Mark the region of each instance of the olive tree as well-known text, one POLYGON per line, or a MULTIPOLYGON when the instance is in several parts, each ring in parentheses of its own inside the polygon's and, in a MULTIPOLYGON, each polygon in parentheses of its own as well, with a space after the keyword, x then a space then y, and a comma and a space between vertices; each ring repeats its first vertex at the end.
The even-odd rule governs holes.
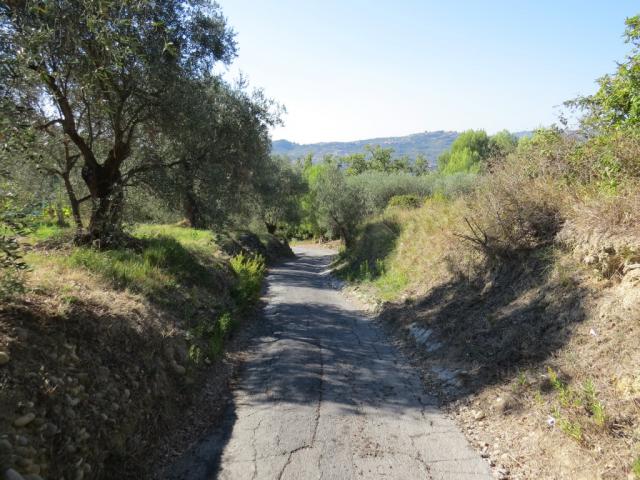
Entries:
POLYGON ((339 235, 347 248, 351 247, 355 239, 357 227, 364 214, 364 205, 359 190, 346 181, 344 173, 337 167, 333 165, 328 165, 318 173, 318 175, 313 186, 314 200, 321 226, 325 227, 328 231, 339 235))
POLYGON ((222 223, 232 214, 253 208, 254 186, 270 170, 264 166, 269 163, 270 143, 269 128, 279 121, 280 107, 260 91, 249 91, 245 81, 241 79, 235 83, 229 83, 219 78, 211 78, 200 82, 191 82, 174 97, 174 101, 182 106, 170 107, 162 118, 160 135, 165 149, 155 154, 171 160, 172 168, 150 173, 146 178, 158 194, 171 195, 175 204, 179 206, 187 223, 192 227, 203 228, 222 223), (176 116, 171 114, 175 111, 180 111, 176 116))
POLYGON ((46 117, 40 129, 59 125, 79 156, 81 175, 89 193, 91 212, 86 239, 108 242, 118 230, 121 218, 125 185, 133 182, 136 176, 152 169, 168 168, 171 164, 161 157, 143 154, 142 145, 153 143, 158 131, 159 115, 170 102, 177 88, 185 82, 207 78, 216 62, 229 63, 235 54, 234 34, 227 26, 217 4, 201 0, 140 0, 133 2, 122 0, 62 0, 54 2, 39 2, 31 0, 10 0, 0 5, 0 55, 11 67, 7 88, 13 101, 22 102, 24 108, 39 107, 46 117))

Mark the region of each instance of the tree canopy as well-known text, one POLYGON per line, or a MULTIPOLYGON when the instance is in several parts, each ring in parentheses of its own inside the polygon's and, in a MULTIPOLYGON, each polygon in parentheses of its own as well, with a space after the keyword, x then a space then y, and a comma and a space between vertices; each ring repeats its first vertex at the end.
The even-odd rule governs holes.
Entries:
MULTIPOLYGON (((64 0, 57 2, 10 1, 0 7, 0 54, 7 65, 3 100, 13 102, 18 109, 32 111, 38 119, 37 129, 58 128, 71 143, 81 159, 81 174, 92 206, 88 232, 88 239, 107 240, 119 227, 125 188, 138 175, 149 170, 168 167, 174 162, 153 153, 162 124, 160 120, 168 107, 174 105, 176 92, 184 91, 184 85, 208 79, 216 62, 229 63, 236 53, 233 30, 229 29, 217 5, 201 0, 169 0, 161 2, 142 0, 137 2, 81 0, 64 0)), ((179 112, 174 112, 173 118, 180 118, 179 112)))
POLYGON ((636 126, 640 124, 640 14, 626 19, 625 23, 626 27, 624 35, 625 42, 631 46, 631 51, 624 61, 619 64, 615 73, 605 75, 597 80, 599 88, 596 93, 592 95, 579 97, 565 103, 570 107, 582 109, 586 113, 582 120, 583 125, 589 130, 603 130, 636 126))

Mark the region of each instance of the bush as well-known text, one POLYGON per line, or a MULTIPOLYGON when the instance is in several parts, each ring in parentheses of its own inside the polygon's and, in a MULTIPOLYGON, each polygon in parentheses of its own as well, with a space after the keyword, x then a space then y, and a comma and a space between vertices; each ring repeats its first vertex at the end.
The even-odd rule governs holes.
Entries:
POLYGON ((476 192, 469 198, 468 207, 472 214, 467 220, 468 231, 461 236, 469 241, 486 256, 508 258, 518 253, 546 245, 553 241, 564 221, 566 209, 564 205, 567 199, 562 188, 553 177, 530 178, 519 166, 514 165, 512 169, 508 167, 485 178, 476 192))
POLYGON ((202 322, 190 331, 189 334, 193 342, 189 349, 189 357, 195 364, 199 364, 205 359, 212 360, 222 353, 224 346, 224 342, 236 327, 237 322, 230 312, 225 312, 212 322, 202 322))
POLYGON ((346 179, 344 173, 338 168, 333 166, 320 172, 312 190, 319 225, 331 236, 339 236, 349 248, 355 239, 356 228, 366 213, 363 191, 359 189, 346 179))
POLYGON ((364 172, 366 173, 346 178, 348 183, 362 197, 365 215, 371 215, 381 212, 388 204, 392 197, 403 195, 412 195, 423 198, 431 195, 434 190, 434 185, 436 181, 436 177, 432 175, 415 176, 409 173, 364 172))
POLYGON ((417 208, 422 204, 422 199, 415 195, 408 194, 410 195, 398 195, 391 197, 386 207, 396 207, 408 209, 417 208))
POLYGON ((237 277, 237 283, 232 291, 232 295, 237 304, 241 308, 246 308, 254 304, 259 299, 263 278, 266 271, 265 259, 261 255, 250 256, 240 253, 231 259, 231 266, 237 277))

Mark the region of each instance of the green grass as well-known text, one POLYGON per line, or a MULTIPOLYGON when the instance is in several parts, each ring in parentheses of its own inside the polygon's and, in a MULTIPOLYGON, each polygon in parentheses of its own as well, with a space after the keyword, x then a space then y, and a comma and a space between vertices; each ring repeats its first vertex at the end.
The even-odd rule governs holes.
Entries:
POLYGON ((102 251, 87 247, 76 248, 63 260, 71 266, 84 268, 110 282, 114 288, 122 289, 126 288, 155 297, 162 295, 166 289, 196 284, 205 287, 212 286, 210 271, 190 249, 174 238, 162 236, 151 238, 144 238, 144 245, 141 251, 132 249, 108 250, 102 251))
POLYGON ((597 426, 602 427, 606 424, 606 417, 604 405, 602 403, 597 397, 597 393, 593 381, 589 379, 585 382, 583 387, 585 404, 587 410, 591 415, 597 426))
POLYGON ((25 242, 33 244, 48 241, 65 240, 70 240, 75 231, 72 227, 61 227, 52 223, 40 223, 29 227, 26 231, 25 242))
POLYGON ((638 457, 637 457, 633 463, 631 468, 634 475, 637 479, 640 479, 640 456, 638 457))
POLYGON ((148 238, 167 237, 175 240, 185 246, 194 247, 209 247, 214 245, 214 234, 208 230, 200 230, 172 225, 163 225, 141 224, 133 227, 131 233, 138 238, 148 238))
POLYGON ((212 360, 219 356, 224 350, 224 342, 239 324, 231 312, 224 312, 217 318, 212 321, 202 321, 189 332, 191 343, 189 350, 189 359, 198 366, 204 359, 212 360))
MULTIPOLYGON (((131 233, 141 241, 137 246, 110 250, 100 250, 89 247, 72 247, 65 251, 31 252, 25 260, 34 267, 45 268, 53 263, 75 269, 79 268, 90 272, 106 282, 113 288, 143 294, 158 305, 183 314, 197 311, 200 306, 210 303, 209 297, 221 298, 229 295, 230 286, 220 280, 222 276, 227 275, 223 262, 217 255, 218 251, 211 232, 165 225, 138 225, 131 233)), ((32 238, 53 238, 65 231, 47 226, 40 226, 32 238)))
MULTIPOLYGON (((379 215, 368 220, 363 226, 353 247, 341 255, 339 275, 347 281, 364 285, 372 288, 375 295, 384 301, 393 301, 399 299, 411 286, 413 293, 431 284, 439 282, 449 274, 447 259, 451 251, 452 240, 451 233, 463 229, 464 206, 460 200, 453 200, 443 197, 427 199, 421 207, 412 209, 392 208, 379 215)), ((466 262, 468 253, 463 249, 457 249, 455 253, 458 262, 466 262)))

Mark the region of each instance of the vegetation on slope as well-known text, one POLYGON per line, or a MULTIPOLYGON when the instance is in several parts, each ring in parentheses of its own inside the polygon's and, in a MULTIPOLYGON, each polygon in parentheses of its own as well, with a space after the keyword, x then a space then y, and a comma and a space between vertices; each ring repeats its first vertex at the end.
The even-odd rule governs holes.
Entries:
MULTIPOLYGON (((146 458, 166 428, 176 422, 202 387, 208 366, 220 358, 227 340, 258 299, 265 268, 264 259, 258 254, 224 255, 210 232, 168 225, 140 225, 133 228, 131 245, 114 250, 100 250, 61 243, 55 249, 42 242, 43 227, 26 256, 30 269, 22 295, 0 305, 0 351, 4 360, 0 372, 0 426, 2 447, 0 465, 27 474, 39 474, 46 478, 140 478, 144 473, 146 458)), ((65 234, 52 226, 48 235, 54 238, 65 234)))
POLYGON ((640 453, 638 396, 640 281, 640 235, 637 218, 640 195, 640 146, 637 128, 638 112, 634 101, 640 88, 632 74, 640 61, 638 17, 627 20, 627 39, 634 49, 617 73, 600 79, 601 89, 594 95, 570 103, 586 108, 582 131, 568 133, 556 128, 540 130, 503 154, 482 156, 483 135, 469 135, 476 148, 460 149, 459 160, 452 161, 456 149, 442 157, 440 167, 443 174, 452 164, 479 171, 474 190, 454 198, 430 197, 419 209, 393 206, 362 224, 351 246, 343 252, 339 266, 343 275, 379 301, 380 315, 407 335, 430 372, 427 377, 441 388, 442 399, 464 423, 471 438, 483 446, 491 444, 493 458, 524 478, 620 478, 636 475, 640 453))

